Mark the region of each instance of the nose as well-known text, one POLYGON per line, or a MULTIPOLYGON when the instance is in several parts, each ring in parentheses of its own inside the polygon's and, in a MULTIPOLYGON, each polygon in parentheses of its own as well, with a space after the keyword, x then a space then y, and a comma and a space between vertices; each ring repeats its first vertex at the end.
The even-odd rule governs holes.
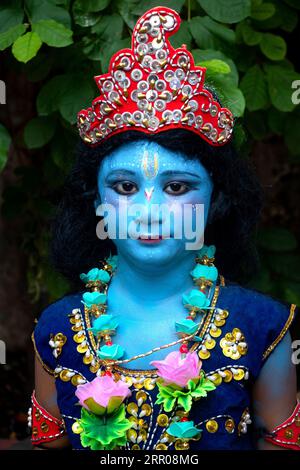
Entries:
MULTIPOLYGON (((135 221, 140 224, 148 227, 155 228, 152 226, 162 224, 165 218, 163 211, 161 210, 161 206, 162 202, 160 196, 156 190, 154 189, 151 194, 151 198, 147 197, 145 191, 143 195, 143 200, 138 202, 141 204, 141 209, 140 214, 136 217, 135 221)), ((146 188, 148 192, 148 196, 150 193, 149 188, 146 188)))

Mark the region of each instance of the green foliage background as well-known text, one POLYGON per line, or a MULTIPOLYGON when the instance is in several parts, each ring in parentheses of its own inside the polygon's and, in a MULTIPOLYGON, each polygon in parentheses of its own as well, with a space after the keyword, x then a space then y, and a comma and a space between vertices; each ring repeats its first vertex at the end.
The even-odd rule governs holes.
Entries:
MULTIPOLYGON (((22 213, 24 224, 20 242, 28 261, 27 279, 29 292, 33 301, 38 300, 42 291, 53 299, 65 293, 68 285, 53 272, 47 262, 48 222, 54 210, 51 195, 60 187, 72 163, 72 152, 77 139, 76 114, 81 108, 89 105, 98 92, 92 77, 107 71, 109 60, 112 54, 121 48, 129 47, 132 30, 138 17, 151 7, 159 5, 169 6, 181 13, 182 20, 181 28, 171 40, 175 48, 185 44, 192 50, 196 63, 207 67, 207 81, 216 88, 224 105, 229 107, 238 119, 235 136, 235 143, 242 153, 250 153, 255 142, 275 137, 283 139, 286 147, 286 160, 298 165, 300 154, 298 136, 300 129, 300 108, 292 103, 293 84, 300 76, 287 58, 288 53, 286 39, 297 26, 300 7, 300 0, 173 0, 167 1, 106 0, 0 0, 0 58, 2 66, 10 68, 16 76, 25 76, 27 81, 34 84, 35 96, 35 114, 18 128, 17 132, 3 120, 0 124, 0 170, 5 169, 10 151, 26 153, 29 159, 25 165, 20 162, 14 170, 18 180, 5 188, 2 204, 3 216, 12 220, 22 213), (238 123, 243 118, 243 127, 238 123)), ((299 251, 296 237, 284 227, 269 227, 260 231, 257 240, 263 262, 260 276, 251 283, 260 289, 290 302, 300 303, 299 251)))

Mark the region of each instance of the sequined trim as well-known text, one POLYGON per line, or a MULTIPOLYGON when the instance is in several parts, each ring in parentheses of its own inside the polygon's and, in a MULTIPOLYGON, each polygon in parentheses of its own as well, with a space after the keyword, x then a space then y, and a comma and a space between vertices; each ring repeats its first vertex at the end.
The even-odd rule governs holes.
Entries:
POLYGON ((280 333, 275 340, 267 349, 264 353, 263 356, 263 360, 265 360, 270 354, 281 340, 282 340, 290 326, 294 318, 296 306, 295 304, 291 304, 290 311, 290 313, 288 319, 280 333))
POLYGON ((35 340, 34 335, 34 331, 31 336, 31 337, 33 344, 36 356, 44 369, 46 372, 53 376, 55 375, 55 372, 44 363, 38 351, 35 340))

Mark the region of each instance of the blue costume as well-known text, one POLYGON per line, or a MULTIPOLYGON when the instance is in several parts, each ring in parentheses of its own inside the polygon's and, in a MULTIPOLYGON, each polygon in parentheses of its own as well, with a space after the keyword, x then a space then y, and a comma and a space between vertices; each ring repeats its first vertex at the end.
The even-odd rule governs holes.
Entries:
MULTIPOLYGON (((210 380, 216 385, 216 389, 206 397, 194 402, 189 417, 202 431, 200 439, 189 441, 189 449, 194 450, 254 450, 256 439, 251 422, 251 389, 260 372, 264 362, 287 332, 295 316, 296 305, 287 306, 263 294, 226 281, 220 276, 217 283, 212 300, 213 309, 207 312, 200 334, 202 341, 188 344, 191 350, 196 350, 203 363, 203 369, 210 380)), ((74 449, 83 449, 79 435, 74 432, 74 422, 80 418, 80 409, 75 391, 78 384, 93 380, 99 370, 99 365, 93 335, 87 330, 91 321, 81 302, 82 292, 77 294, 66 296, 54 303, 44 310, 35 328, 32 337, 37 355, 46 370, 55 376, 57 392, 57 403, 65 423, 69 439, 74 449)), ((131 385, 132 395, 126 399, 126 417, 135 423, 129 431, 129 438, 125 449, 166 450, 181 450, 185 448, 181 440, 172 437, 165 432, 171 418, 183 412, 179 409, 168 413, 155 403, 157 392, 155 369, 144 371, 115 366, 114 373, 131 385)))

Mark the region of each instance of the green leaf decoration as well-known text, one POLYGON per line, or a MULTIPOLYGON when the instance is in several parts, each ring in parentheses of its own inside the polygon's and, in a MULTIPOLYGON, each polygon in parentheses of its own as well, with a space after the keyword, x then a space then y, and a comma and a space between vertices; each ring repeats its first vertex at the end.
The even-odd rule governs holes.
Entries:
POLYGON ((282 59, 286 56, 287 46, 285 41, 282 37, 269 33, 265 33, 260 43, 260 48, 264 55, 271 60, 277 61, 282 59))
POLYGON ((48 143, 54 135, 55 129, 55 122, 53 119, 44 117, 37 117, 28 122, 24 130, 24 138, 26 146, 30 149, 38 148, 42 147, 48 143))
POLYGON ((81 409, 81 418, 78 422, 83 430, 80 435, 81 442, 84 447, 89 447, 93 450, 111 450, 117 447, 125 445, 127 440, 126 435, 127 430, 131 428, 133 423, 126 419, 125 414, 125 405, 121 405, 114 413, 109 415, 97 416, 89 412, 84 408, 81 409))
POLYGON ((268 89, 266 77, 264 72, 259 65, 254 65, 253 67, 249 68, 240 83, 240 87, 246 100, 246 106, 250 111, 254 111, 265 108, 269 103, 268 89))
POLYGON ((2 0, 0 7, 0 34, 9 30, 22 23, 24 17, 24 13, 22 4, 22 0, 2 0))
POLYGON ((43 42, 50 46, 55 47, 64 47, 69 45, 73 42, 72 38, 73 32, 62 24, 57 22, 54 20, 48 19, 50 20, 42 20, 32 25, 32 30, 36 32, 39 36, 43 42))
POLYGON ((276 10, 276 7, 271 3, 262 3, 251 7, 251 17, 256 20, 260 21, 265 20, 271 17, 275 14, 276 10))
POLYGON ((12 52, 14 56, 18 61, 26 63, 34 57, 35 57, 42 44, 41 40, 37 33, 33 32, 29 32, 22 36, 21 36, 13 43, 12 52))
POLYGON ((2 171, 5 166, 7 161, 9 148, 11 143, 11 138, 8 132, 5 127, 1 124, 0 125, 0 172, 2 171))
POLYGON ((0 34, 0 49, 1 51, 7 48, 14 43, 14 41, 18 38, 26 31, 26 27, 24 24, 20 24, 12 27, 6 31, 1 33, 0 34))
POLYGON ((174 384, 165 385, 162 380, 158 380, 157 384, 159 391, 157 397, 156 404, 162 404, 165 411, 170 412, 174 407, 177 404, 183 408, 187 412, 191 410, 193 399, 197 400, 203 397, 206 397, 208 392, 213 391, 216 387, 210 380, 206 378, 204 372, 201 370, 200 377, 189 381, 187 387, 183 388, 178 386, 174 384))
POLYGON ((174 437, 182 439, 189 439, 197 437, 203 431, 195 427, 193 421, 185 421, 181 422, 175 422, 170 425, 167 430, 167 433, 174 437))
POLYGON ((251 0, 198 0, 198 2, 208 15, 209 15, 214 19, 223 23, 236 23, 251 15, 251 0))

